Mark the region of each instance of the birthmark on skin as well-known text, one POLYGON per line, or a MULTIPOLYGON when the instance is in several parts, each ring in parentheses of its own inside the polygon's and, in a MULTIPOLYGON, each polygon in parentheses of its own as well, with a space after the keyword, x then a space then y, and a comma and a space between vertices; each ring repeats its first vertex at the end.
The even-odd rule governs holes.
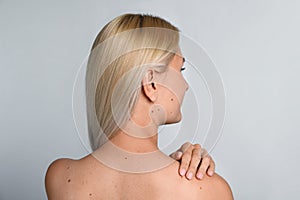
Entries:
POLYGON ((68 182, 71 182, 71 179, 68 179, 68 182))

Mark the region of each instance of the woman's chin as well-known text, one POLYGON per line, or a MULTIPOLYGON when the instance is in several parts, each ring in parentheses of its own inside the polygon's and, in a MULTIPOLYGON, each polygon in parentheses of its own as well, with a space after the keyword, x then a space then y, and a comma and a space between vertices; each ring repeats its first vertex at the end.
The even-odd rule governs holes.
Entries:
POLYGON ((182 118, 181 112, 179 112, 176 116, 172 116, 172 118, 168 120, 167 120, 166 124, 171 124, 180 122, 182 118))

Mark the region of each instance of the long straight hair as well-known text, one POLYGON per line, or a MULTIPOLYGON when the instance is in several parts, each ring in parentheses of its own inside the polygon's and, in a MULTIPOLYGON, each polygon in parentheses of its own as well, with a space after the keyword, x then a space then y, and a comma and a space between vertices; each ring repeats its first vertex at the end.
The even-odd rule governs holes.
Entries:
POLYGON ((104 26, 104 27, 97 36, 93 44, 89 57, 86 73, 86 100, 88 129, 90 144, 94 151, 109 139, 111 139, 123 124, 128 120, 133 109, 141 92, 141 85, 147 69, 152 68, 159 73, 165 71, 168 64, 178 50, 179 38, 179 30, 174 26, 162 18, 156 17, 150 15, 134 14, 124 14, 114 19, 104 26))

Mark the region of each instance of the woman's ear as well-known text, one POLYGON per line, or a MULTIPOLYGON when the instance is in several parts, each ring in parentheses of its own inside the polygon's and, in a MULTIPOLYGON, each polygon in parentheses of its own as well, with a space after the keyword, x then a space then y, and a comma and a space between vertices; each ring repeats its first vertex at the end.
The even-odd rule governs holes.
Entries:
POLYGON ((157 97, 157 86, 155 82, 154 81, 154 71, 152 70, 148 70, 142 81, 142 89, 145 95, 145 96, 149 101, 154 102, 156 101, 157 97))

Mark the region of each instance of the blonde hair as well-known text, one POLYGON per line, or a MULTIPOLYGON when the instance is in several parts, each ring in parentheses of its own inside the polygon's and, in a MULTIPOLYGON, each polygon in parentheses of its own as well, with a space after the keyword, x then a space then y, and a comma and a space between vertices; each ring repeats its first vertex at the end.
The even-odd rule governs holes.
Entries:
POLYGON ((95 150, 108 139, 111 139, 119 129, 121 124, 125 123, 130 117, 129 113, 133 110, 141 91, 140 89, 142 81, 147 69, 151 68, 158 72, 163 72, 170 61, 178 50, 179 38, 179 30, 164 19, 150 15, 134 14, 124 14, 114 19, 104 26, 104 27, 97 36, 93 44, 89 58, 86 73, 86 94, 88 130, 91 147, 95 150))

